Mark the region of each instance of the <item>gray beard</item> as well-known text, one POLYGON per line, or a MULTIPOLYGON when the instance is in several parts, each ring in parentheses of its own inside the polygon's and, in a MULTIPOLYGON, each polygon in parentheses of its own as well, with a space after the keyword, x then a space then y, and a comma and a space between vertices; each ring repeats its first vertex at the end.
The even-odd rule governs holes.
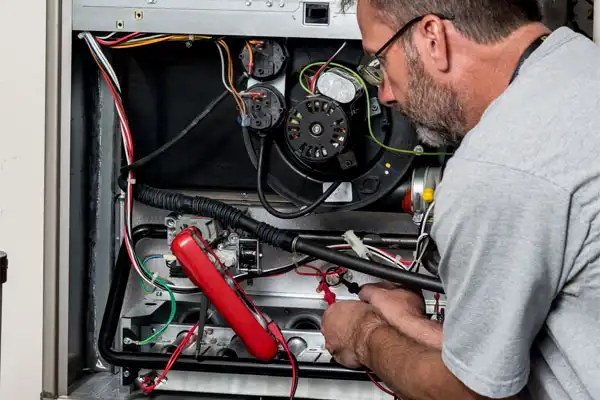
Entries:
POLYGON ((445 146, 453 146, 457 144, 458 140, 450 140, 443 134, 433 129, 431 129, 423 125, 416 124, 416 132, 420 141, 424 144, 437 148, 445 146))
POLYGON ((466 119, 463 105, 454 89, 449 86, 437 84, 431 75, 427 73, 416 49, 408 51, 407 63, 409 70, 409 96, 404 107, 399 107, 401 112, 413 123, 419 138, 423 143, 434 147, 455 146, 459 144, 461 139, 466 133, 466 119))

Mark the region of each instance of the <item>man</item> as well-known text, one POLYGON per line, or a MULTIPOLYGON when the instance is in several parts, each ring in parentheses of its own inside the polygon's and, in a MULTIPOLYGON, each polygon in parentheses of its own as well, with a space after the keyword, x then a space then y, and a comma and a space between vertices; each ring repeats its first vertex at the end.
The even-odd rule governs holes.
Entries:
POLYGON ((600 399, 600 51, 592 42, 565 27, 552 32, 542 24, 537 0, 359 0, 357 14, 366 52, 371 56, 360 70, 367 81, 379 86, 380 101, 403 112, 413 121, 423 141, 433 144, 460 144, 436 193, 435 216, 431 234, 441 255, 439 273, 449 302, 443 327, 423 316, 422 297, 408 290, 372 286, 362 289, 360 301, 335 303, 324 314, 323 329, 328 348, 338 362, 352 368, 365 367, 374 371, 401 399, 470 399, 531 397, 537 399, 600 399))

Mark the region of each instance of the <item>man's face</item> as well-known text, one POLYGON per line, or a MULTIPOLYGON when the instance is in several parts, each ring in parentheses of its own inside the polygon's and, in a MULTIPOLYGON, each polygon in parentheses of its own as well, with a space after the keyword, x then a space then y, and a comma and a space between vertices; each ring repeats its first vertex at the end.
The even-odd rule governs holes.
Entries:
MULTIPOLYGON (((383 52, 380 59, 385 79, 379 90, 379 96, 382 103, 397 110, 406 116, 415 126, 420 139, 425 143, 438 147, 444 145, 457 145, 466 132, 466 123, 464 108, 455 91, 450 85, 438 82, 427 70, 418 51, 418 34, 414 35, 409 46, 404 43, 413 33, 409 30, 405 35, 383 52)), ((358 13, 358 20, 363 39, 363 46, 368 54, 374 54, 397 32, 382 21, 367 0, 359 0, 358 13)))

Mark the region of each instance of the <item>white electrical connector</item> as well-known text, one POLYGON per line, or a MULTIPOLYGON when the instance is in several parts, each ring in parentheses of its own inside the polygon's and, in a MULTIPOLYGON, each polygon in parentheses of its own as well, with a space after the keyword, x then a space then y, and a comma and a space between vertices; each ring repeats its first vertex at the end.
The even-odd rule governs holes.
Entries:
POLYGON ((172 254, 165 254, 164 256, 163 254, 163 259, 167 262, 173 262, 177 260, 175 256, 172 254))
POLYGON ((351 246, 353 250, 360 258, 369 259, 369 251, 360 238, 352 230, 348 230, 350 231, 345 232, 342 236, 347 243, 351 246))
POLYGON ((231 267, 235 264, 237 260, 236 253, 233 251, 229 250, 217 249, 215 253, 225 267, 231 267))

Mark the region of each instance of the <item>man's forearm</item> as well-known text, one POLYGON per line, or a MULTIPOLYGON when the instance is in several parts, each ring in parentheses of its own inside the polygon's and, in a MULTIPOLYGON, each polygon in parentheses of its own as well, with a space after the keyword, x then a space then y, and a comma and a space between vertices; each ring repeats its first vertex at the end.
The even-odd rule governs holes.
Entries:
POLYGON ((391 316, 388 321, 392 327, 396 328, 399 332, 421 344, 434 349, 441 351, 443 339, 443 333, 442 326, 439 322, 424 318, 416 317, 404 318, 401 316, 391 316))
POLYGON ((373 371, 398 395, 403 398, 416 400, 443 399, 479 399, 476 395, 465 387, 458 379, 451 374, 442 361, 441 354, 439 350, 426 346, 402 334, 392 327, 384 325, 371 332, 363 343, 363 348, 358 351, 361 363, 373 371))

